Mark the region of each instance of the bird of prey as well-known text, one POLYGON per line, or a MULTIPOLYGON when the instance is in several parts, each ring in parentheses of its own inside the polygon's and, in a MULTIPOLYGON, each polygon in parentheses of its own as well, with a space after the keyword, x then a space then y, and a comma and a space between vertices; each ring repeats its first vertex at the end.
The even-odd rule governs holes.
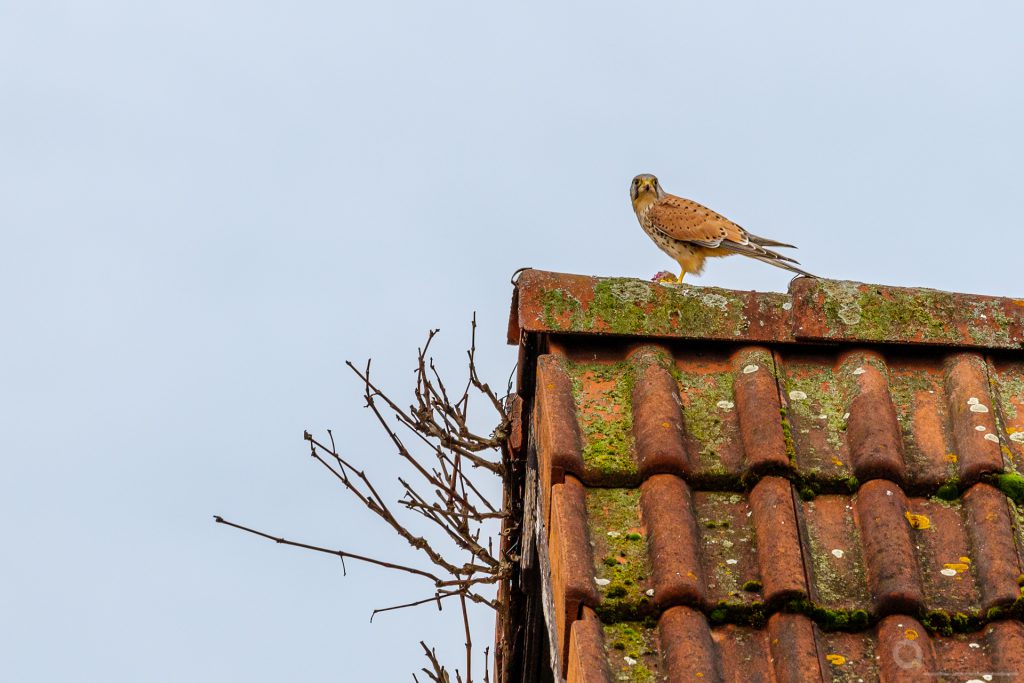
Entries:
POLYGON ((654 175, 640 174, 633 179, 630 191, 632 205, 641 226, 658 247, 676 261, 681 269, 678 279, 670 277, 669 281, 680 283, 687 272, 698 275, 703 271, 705 258, 741 254, 808 277, 814 276, 796 267, 796 260, 766 248, 795 246, 751 234, 735 223, 696 202, 666 193, 654 175))

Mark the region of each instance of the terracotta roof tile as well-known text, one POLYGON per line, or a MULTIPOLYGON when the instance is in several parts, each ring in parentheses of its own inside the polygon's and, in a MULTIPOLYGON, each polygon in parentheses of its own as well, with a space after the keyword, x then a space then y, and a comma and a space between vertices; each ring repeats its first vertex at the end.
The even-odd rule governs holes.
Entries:
POLYGON ((775 613, 762 628, 731 624, 711 626, 703 612, 687 607, 675 607, 665 611, 655 625, 633 622, 601 626, 592 612, 573 627, 573 651, 582 654, 570 664, 568 681, 593 683, 626 680, 765 682, 852 681, 991 680, 1010 679, 1024 669, 1024 624, 1015 620, 996 621, 977 631, 946 636, 930 632, 918 619, 905 615, 892 615, 861 631, 826 631, 804 615, 775 613))
POLYGON ((556 648, 569 681, 638 680, 920 680, 923 673, 1024 673, 1024 575, 1024 509, 1024 367, 1021 301, 823 281, 795 280, 788 295, 728 292, 711 288, 667 287, 631 280, 605 280, 527 271, 520 280, 510 328, 531 336, 533 393, 523 410, 535 449, 541 518, 547 535, 556 648))
POLYGON ((626 278, 602 278, 527 270, 520 274, 509 331, 509 343, 517 344, 521 332, 553 332, 622 335, 650 338, 677 338, 769 342, 815 341, 833 342, 919 344, 975 348, 1019 349, 1024 340, 1024 300, 799 277, 793 280, 788 294, 737 291, 710 287, 670 286, 626 278))

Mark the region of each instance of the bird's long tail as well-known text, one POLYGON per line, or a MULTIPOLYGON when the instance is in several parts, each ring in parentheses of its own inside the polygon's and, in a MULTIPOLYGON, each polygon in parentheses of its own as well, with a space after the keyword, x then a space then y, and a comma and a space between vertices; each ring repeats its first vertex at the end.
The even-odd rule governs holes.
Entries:
POLYGON ((755 259, 768 264, 808 277, 816 278, 816 276, 792 265, 798 263, 792 259, 783 256, 766 249, 763 251, 768 255, 757 255, 751 254, 750 256, 755 259))
POLYGON ((742 244, 722 241, 720 248, 728 252, 738 253, 792 272, 811 277, 815 276, 796 267, 800 263, 790 257, 765 248, 755 241, 754 236, 748 235, 748 244, 742 244))
POLYGON ((747 233, 747 238, 752 242, 757 245, 765 247, 772 247, 797 248, 796 246, 790 244, 772 240, 759 236, 747 233))

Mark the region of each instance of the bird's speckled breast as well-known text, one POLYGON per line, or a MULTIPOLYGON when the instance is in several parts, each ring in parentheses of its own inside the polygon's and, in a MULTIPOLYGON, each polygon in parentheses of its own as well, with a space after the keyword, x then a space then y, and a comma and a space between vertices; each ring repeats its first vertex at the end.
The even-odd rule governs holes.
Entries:
POLYGON ((678 262, 681 258, 691 258, 697 254, 697 250, 691 245, 668 236, 654 225, 649 216, 650 210, 653 206, 653 202, 637 214, 641 226, 645 232, 661 250, 678 262))
POLYGON ((660 249, 678 263, 687 272, 698 274, 703 270, 705 255, 701 248, 683 241, 677 240, 667 235, 657 227, 649 216, 650 210, 653 206, 653 202, 637 212, 638 221, 645 232, 660 249))

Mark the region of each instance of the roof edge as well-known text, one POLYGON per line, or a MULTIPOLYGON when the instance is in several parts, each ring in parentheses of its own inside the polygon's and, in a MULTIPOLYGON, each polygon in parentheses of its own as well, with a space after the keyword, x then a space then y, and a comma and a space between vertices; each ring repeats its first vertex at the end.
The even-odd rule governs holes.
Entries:
POLYGON ((1019 350, 1024 342, 1024 299, 1018 299, 802 277, 791 280, 788 293, 745 291, 677 284, 665 284, 630 278, 585 276, 532 270, 523 271, 516 282, 508 331, 509 344, 518 344, 523 332, 781 343, 877 343, 1019 350))

